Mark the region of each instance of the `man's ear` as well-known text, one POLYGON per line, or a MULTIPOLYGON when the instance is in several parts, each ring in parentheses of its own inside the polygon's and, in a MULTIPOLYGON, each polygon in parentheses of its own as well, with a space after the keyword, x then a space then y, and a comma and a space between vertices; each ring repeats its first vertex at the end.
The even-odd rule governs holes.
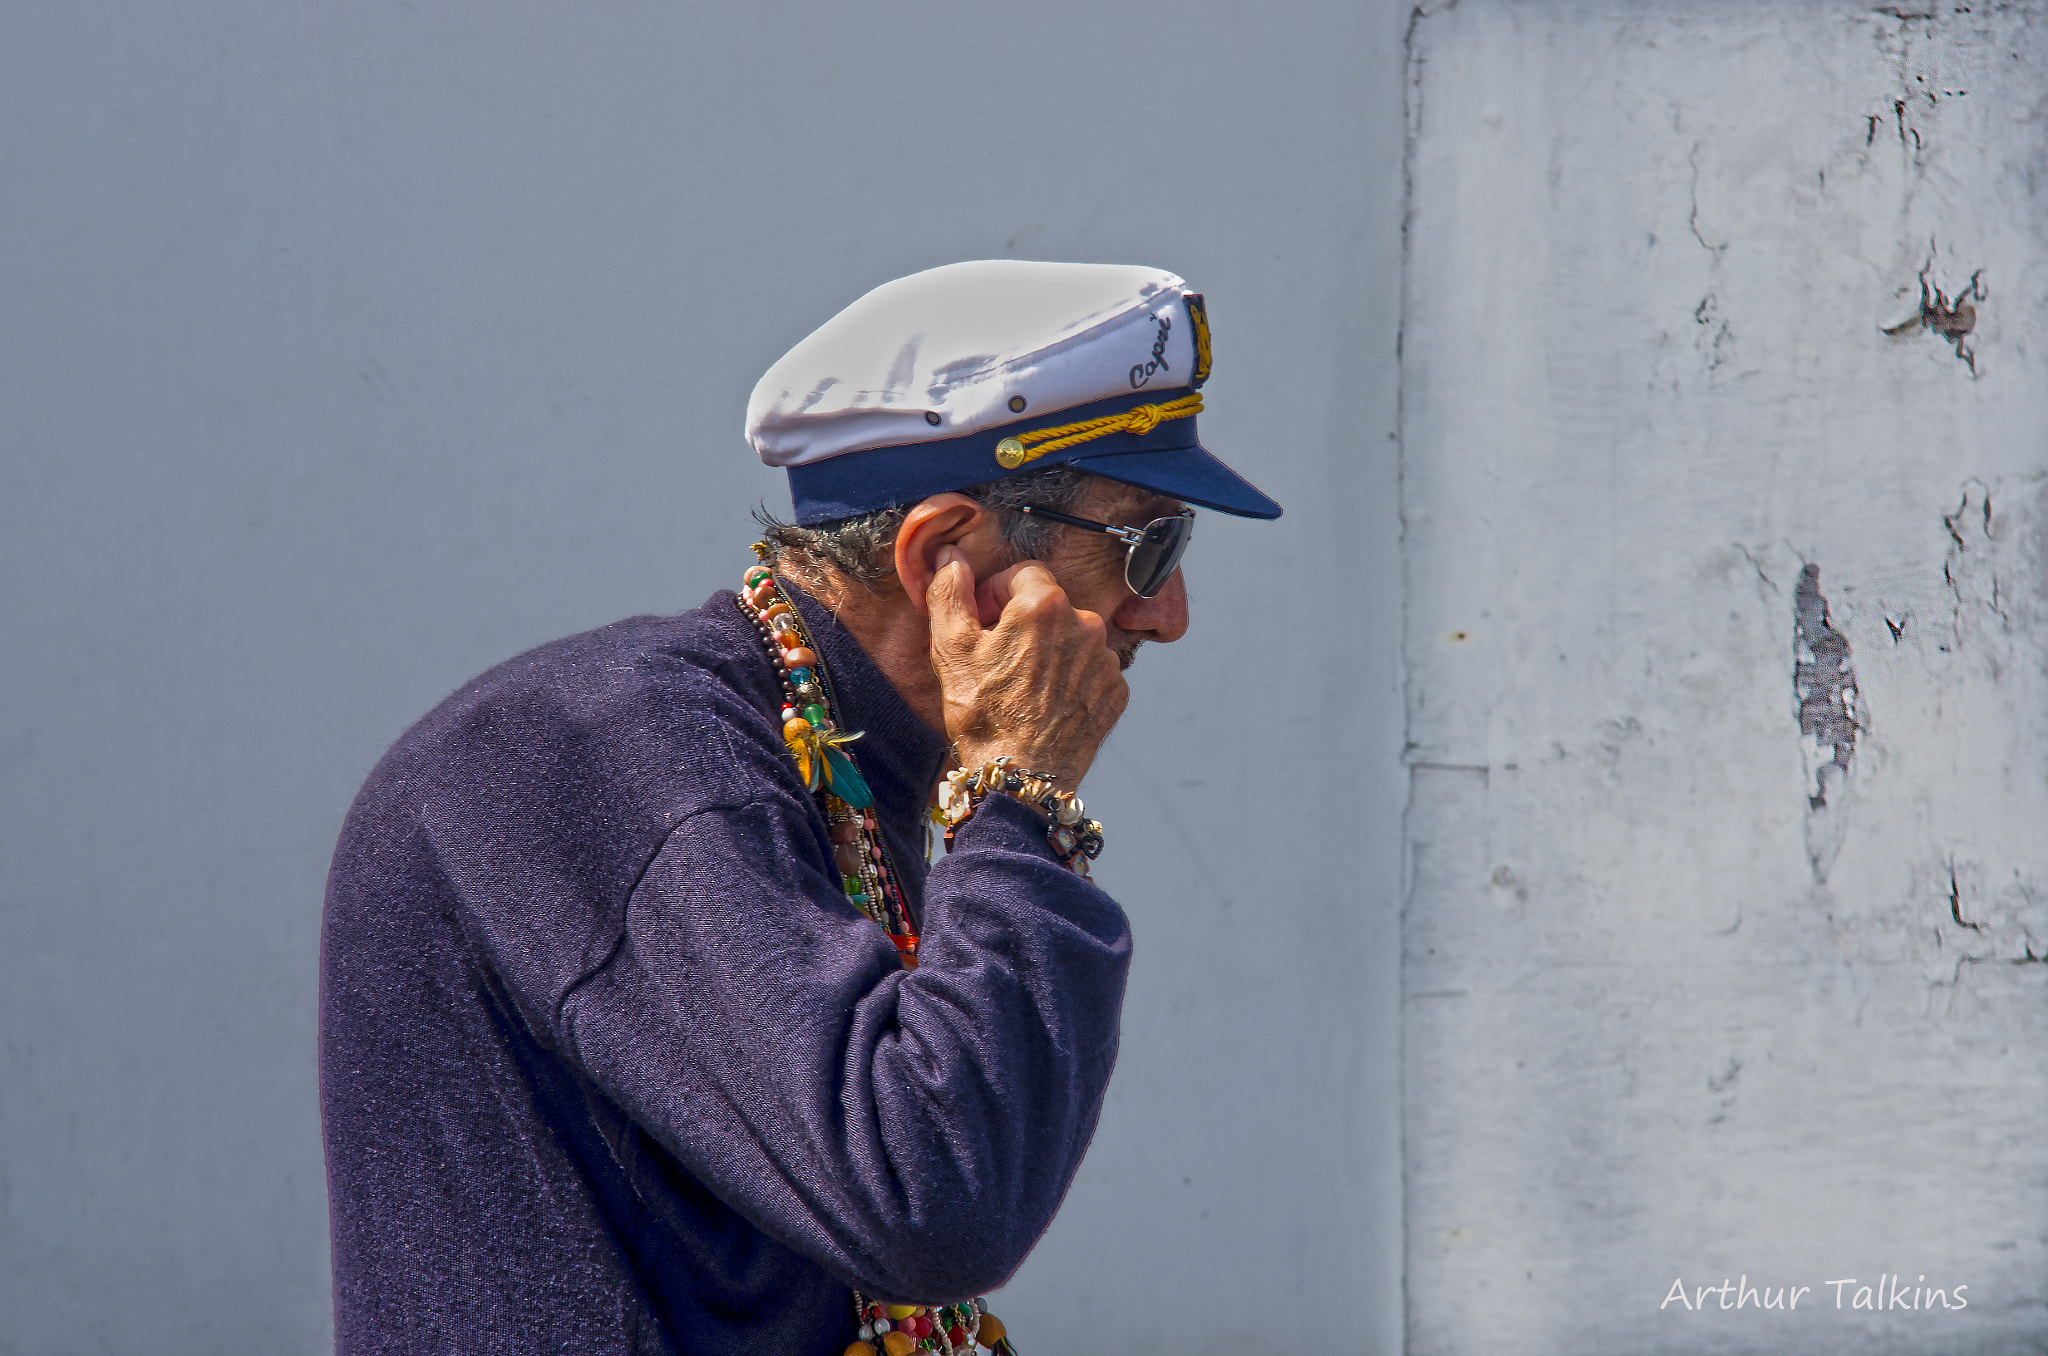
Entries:
POLYGON ((906 514, 895 538, 894 565, 898 582, 919 614, 929 616, 928 591, 940 565, 939 554, 945 546, 957 546, 964 552, 978 582, 996 571, 999 540, 994 517, 973 499, 951 491, 930 497, 913 506, 906 514))

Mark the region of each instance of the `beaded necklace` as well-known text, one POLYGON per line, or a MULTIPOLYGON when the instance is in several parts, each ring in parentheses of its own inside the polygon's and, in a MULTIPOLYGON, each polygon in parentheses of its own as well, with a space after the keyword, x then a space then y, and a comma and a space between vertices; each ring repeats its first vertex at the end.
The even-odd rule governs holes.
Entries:
MULTIPOLYGON (((882 836, 871 792, 845 747, 862 736, 845 731, 822 659, 801 617, 765 563, 770 551, 764 542, 752 547, 762 562, 746 570, 735 603, 752 622, 781 675, 783 739, 807 788, 818 798, 825 817, 842 886, 848 898, 890 938, 905 969, 916 969, 918 938, 908 905, 882 836)), ((1018 1356, 1003 1327, 980 1298, 943 1306, 887 1305, 868 1301, 856 1289, 852 1297, 859 1334, 842 1356, 909 1356, 920 1351, 945 1356, 971 1356, 977 1343, 1001 1356, 1018 1356)))
MULTIPOLYGON (((748 569, 735 602, 752 621, 781 674, 783 739, 807 788, 820 798, 845 894, 892 940, 906 968, 915 969, 918 938, 901 885, 891 865, 874 810, 872 793, 845 748, 862 735, 845 731, 835 716, 838 709, 825 669, 800 614, 783 593, 765 563, 748 569)), ((757 543, 753 549, 765 557, 767 546, 757 543)))

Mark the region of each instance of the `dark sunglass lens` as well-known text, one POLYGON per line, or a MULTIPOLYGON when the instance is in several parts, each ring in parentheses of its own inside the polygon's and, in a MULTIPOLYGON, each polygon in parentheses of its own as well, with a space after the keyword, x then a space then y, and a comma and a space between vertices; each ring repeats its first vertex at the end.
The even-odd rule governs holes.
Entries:
POLYGON ((1153 520, 1145 529, 1142 541, 1132 548, 1127 564, 1127 581, 1138 596, 1151 599, 1164 586, 1181 560, 1191 536, 1193 519, 1185 516, 1153 520))

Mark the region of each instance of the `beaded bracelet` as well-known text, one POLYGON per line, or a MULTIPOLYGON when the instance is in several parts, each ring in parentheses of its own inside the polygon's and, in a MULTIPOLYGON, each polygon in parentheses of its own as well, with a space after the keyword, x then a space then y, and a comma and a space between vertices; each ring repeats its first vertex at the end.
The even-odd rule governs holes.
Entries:
POLYGON ((976 770, 956 769, 947 774, 939 789, 939 812, 946 825, 945 842, 950 852, 957 827, 971 818, 988 793, 1004 794, 1034 809, 1046 816, 1048 840, 1063 865, 1085 878, 1089 876, 1088 862, 1100 855, 1104 844, 1102 824, 1086 817, 1082 801, 1073 792, 1055 789, 1057 774, 1037 772, 1012 766, 1010 757, 1003 754, 976 770))

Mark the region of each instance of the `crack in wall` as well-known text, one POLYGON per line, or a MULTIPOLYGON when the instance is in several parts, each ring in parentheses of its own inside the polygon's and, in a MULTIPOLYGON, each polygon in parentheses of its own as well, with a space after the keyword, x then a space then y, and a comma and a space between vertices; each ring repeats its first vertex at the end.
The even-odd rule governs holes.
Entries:
POLYGON ((1802 746, 1810 783, 1806 829, 1807 851, 1816 883, 1824 883, 1840 848, 1846 831, 1847 782, 1859 731, 1858 692, 1848 639, 1833 627, 1827 600, 1820 590, 1820 567, 1810 562, 1803 566, 1795 587, 1794 688, 1802 746))
POLYGON ((1701 232, 1699 225, 1700 208, 1699 203, 1699 186, 1701 173, 1698 158, 1703 143, 1696 142, 1688 155, 1688 163, 1691 169, 1689 227, 1697 242, 1718 259, 1728 247, 1727 241, 1717 246, 1707 242, 1701 232))
POLYGON ((1950 642, 1941 648, 1950 652, 1961 652, 1968 632, 1982 636, 1973 623, 1981 625, 1983 618, 1973 615, 1980 611, 1997 619, 1997 631, 2010 636, 2016 630, 2011 604, 1995 556, 1993 489, 1975 476, 1964 482, 1956 510, 1941 517, 1943 527, 1951 543, 1943 561, 1943 580, 1951 596, 1950 642))
POLYGON ((1781 592, 1775 580, 1768 574, 1763 565, 1754 552, 1740 542, 1732 542, 1731 546, 1740 553, 1751 566, 1758 580, 1775 592, 1781 592))
POLYGON ((1982 931, 1981 925, 1966 920, 1961 913, 1962 891, 1954 859, 1951 855, 1947 860, 1950 911, 1952 919, 1960 926, 1973 931, 1982 931))
POLYGON ((1994 873, 1980 860, 1971 860, 1952 851, 1935 863, 1931 874, 1948 918, 1936 927, 1936 950, 1947 954, 1937 963, 1947 979, 1929 979, 1934 988, 1953 988, 1967 966, 1986 964, 2037 964, 2048 962, 2048 943, 2041 938, 2048 915, 2037 884, 2023 867, 2016 866, 1994 873), (1944 939, 1940 934, 1952 924, 1955 930, 1944 939))

